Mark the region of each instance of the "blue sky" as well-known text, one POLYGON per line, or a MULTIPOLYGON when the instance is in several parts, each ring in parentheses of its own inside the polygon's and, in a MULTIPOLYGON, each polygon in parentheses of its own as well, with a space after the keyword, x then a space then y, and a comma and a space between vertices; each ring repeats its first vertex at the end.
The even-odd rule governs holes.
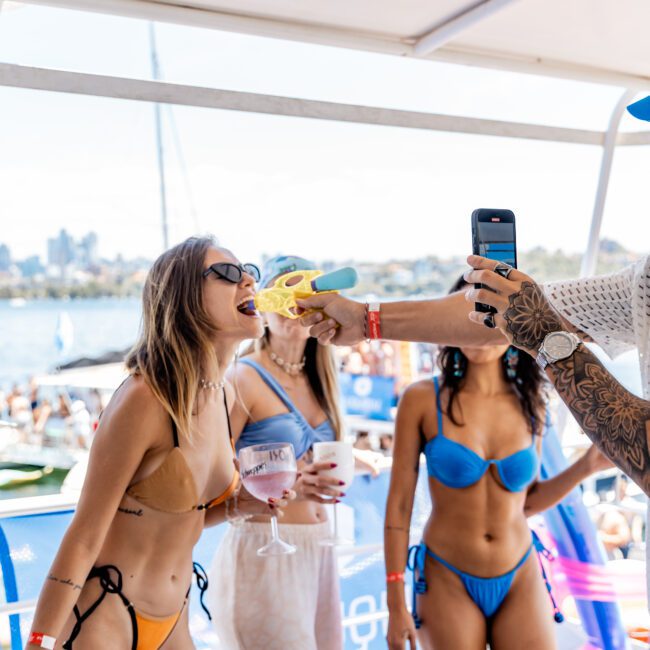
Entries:
MULTIPOLYGON (((197 232, 213 232, 240 257, 256 261, 262 253, 293 252, 316 258, 378 260, 467 253, 469 246, 469 215, 475 207, 509 207, 517 213, 519 245, 523 250, 538 245, 578 252, 585 247, 601 153, 596 147, 532 142, 175 107, 172 112, 188 173, 192 200, 180 169, 169 112, 165 111, 171 243, 197 232)), ((98 232, 102 255, 156 256, 162 247, 152 105, 143 103, 0 88, 0 220, 3 226, 0 237, 18 257, 45 251, 45 239, 64 227, 78 237, 90 230, 98 232)), ((162 24, 156 28, 164 79, 222 88, 372 105, 602 130, 622 89, 378 55, 162 24)), ((147 22, 28 5, 16 8, 9 1, 0 15, 0 61, 29 65, 142 78, 150 78, 147 22)), ((650 187, 647 182, 650 165, 650 146, 618 150, 602 233, 641 253, 650 251, 650 187)), ((643 128, 626 117, 622 128, 643 128)))

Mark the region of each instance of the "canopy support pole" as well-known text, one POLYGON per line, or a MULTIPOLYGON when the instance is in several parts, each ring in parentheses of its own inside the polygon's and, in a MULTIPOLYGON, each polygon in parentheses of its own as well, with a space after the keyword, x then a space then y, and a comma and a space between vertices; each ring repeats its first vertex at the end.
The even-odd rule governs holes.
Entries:
POLYGON ((474 25, 500 11, 517 0, 484 0, 484 1, 439 25, 419 38, 414 45, 413 50, 415 56, 422 57, 429 55, 443 46, 474 25))
POLYGON ((600 233, 609 183, 620 122, 627 105, 631 103, 638 91, 628 88, 622 95, 613 110, 605 136, 598 183, 592 217, 587 247, 581 265, 581 277, 589 276, 595 273, 599 249, 600 233))

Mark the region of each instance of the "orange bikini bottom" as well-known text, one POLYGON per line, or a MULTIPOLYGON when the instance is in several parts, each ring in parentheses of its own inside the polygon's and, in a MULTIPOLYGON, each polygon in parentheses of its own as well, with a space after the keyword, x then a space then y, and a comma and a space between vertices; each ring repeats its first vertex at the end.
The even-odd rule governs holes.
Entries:
MULTIPOLYGON (((169 637, 174 629, 187 604, 189 596, 189 588, 181 609, 176 613, 167 617, 155 618, 139 613, 122 592, 122 575, 119 569, 113 565, 104 565, 92 569, 87 579, 99 578, 102 591, 96 601, 82 614, 75 604, 74 611, 76 621, 69 638, 63 645, 64 650, 72 650, 74 642, 81 631, 82 625, 94 612, 108 594, 115 594, 119 596, 129 614, 133 632, 131 650, 158 650, 169 637)), ((207 578, 201 566, 194 562, 193 571, 197 578, 197 584, 201 592, 201 605, 210 619, 210 615, 203 602, 203 597, 208 585, 207 578)))
POLYGON ((137 628, 137 650, 158 650, 170 635, 180 617, 187 602, 186 598, 181 609, 178 613, 167 617, 158 619, 150 618, 141 614, 136 611, 135 616, 137 628))

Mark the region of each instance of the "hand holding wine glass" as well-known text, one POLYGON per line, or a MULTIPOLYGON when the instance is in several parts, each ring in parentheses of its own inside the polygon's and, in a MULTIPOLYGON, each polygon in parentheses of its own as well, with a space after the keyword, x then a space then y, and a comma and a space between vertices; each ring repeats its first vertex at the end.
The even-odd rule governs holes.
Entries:
POLYGON ((260 500, 249 492, 242 483, 237 494, 236 515, 243 519, 260 516, 276 516, 280 518, 284 516, 283 510, 297 495, 294 490, 285 490, 281 499, 270 498, 265 502, 260 500))
MULTIPOLYGON (((268 502, 275 506, 272 499, 277 502, 286 496, 296 481, 297 467, 293 446, 289 443, 270 443, 245 447, 239 451, 239 461, 243 486, 251 495, 261 501, 268 502)), ((275 507, 271 510, 271 529, 272 537, 271 542, 258 550, 257 554, 261 556, 290 554, 296 551, 295 547, 282 541, 279 535, 275 507)))

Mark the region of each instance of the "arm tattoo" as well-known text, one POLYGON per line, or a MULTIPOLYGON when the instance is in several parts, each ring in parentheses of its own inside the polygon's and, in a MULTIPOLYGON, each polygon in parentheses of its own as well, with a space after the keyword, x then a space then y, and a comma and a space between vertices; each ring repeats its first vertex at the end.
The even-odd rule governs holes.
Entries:
POLYGON ((541 287, 531 282, 526 281, 522 283, 519 291, 509 296, 509 305, 503 316, 507 324, 507 329, 512 335, 514 344, 529 350, 537 350, 548 333, 564 329, 559 315, 548 301, 541 287))
POLYGON ((403 532, 407 533, 410 532, 406 528, 398 526, 393 526, 385 524, 384 528, 385 532, 390 530, 403 532))
POLYGON ((48 574, 47 580, 55 582, 63 585, 72 587, 74 591, 75 590, 81 590, 82 586, 73 582, 71 579, 61 579, 56 577, 52 574, 48 574))
POLYGON ((120 512, 124 514, 133 515, 139 517, 143 516, 143 514, 144 514, 142 509, 135 510, 127 508, 122 507, 118 507, 118 512, 120 512))
POLYGON ((650 402, 634 395, 621 386, 592 353, 583 346, 570 357, 551 365, 555 386, 581 427, 592 441, 602 450, 604 454, 639 485, 650 496, 650 402))

